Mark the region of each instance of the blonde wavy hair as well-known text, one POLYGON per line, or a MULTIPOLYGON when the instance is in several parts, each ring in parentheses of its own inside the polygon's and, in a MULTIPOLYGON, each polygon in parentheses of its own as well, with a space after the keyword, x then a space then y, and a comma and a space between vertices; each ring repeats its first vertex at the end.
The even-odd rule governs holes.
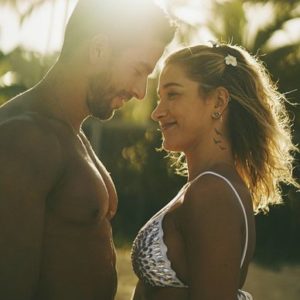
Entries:
MULTIPOLYGON (((180 65, 185 70, 187 75, 190 79, 199 83, 199 94, 207 95, 219 86, 223 86, 228 90, 231 100, 228 105, 229 110, 227 123, 236 169, 251 192, 253 201, 253 207, 256 212, 262 211, 267 212, 271 204, 278 204, 282 202, 280 183, 290 184, 300 189, 300 186, 293 177, 293 170, 294 152, 299 151, 292 141, 291 128, 291 121, 285 107, 286 97, 278 91, 276 84, 272 82, 269 74, 259 59, 251 55, 241 47, 227 44, 220 44, 212 46, 199 45, 182 49, 171 54, 165 61, 165 65, 172 64, 180 65), (228 54, 237 59, 237 66, 225 64, 225 58, 228 54)), ((186 174, 186 165, 183 153, 170 152, 169 155, 175 162, 177 173, 186 174)))

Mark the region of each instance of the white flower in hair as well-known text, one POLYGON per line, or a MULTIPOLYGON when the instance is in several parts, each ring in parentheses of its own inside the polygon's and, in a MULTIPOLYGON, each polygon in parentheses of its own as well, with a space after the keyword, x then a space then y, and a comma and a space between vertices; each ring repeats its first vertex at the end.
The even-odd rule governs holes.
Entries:
POLYGON ((236 65, 237 67, 237 61, 236 57, 233 56, 228 54, 225 58, 225 61, 226 65, 231 65, 235 67, 236 65))

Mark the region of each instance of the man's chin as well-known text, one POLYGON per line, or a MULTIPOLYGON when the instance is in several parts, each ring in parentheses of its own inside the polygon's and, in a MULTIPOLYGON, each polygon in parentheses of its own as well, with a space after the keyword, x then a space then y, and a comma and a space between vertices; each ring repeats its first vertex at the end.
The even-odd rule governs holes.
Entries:
POLYGON ((93 114, 93 117, 97 118, 102 121, 108 121, 112 119, 114 115, 115 111, 113 110, 109 112, 108 112, 105 114, 101 113, 103 114, 93 114))
POLYGON ((110 115, 105 118, 102 119, 102 121, 108 121, 112 119, 114 117, 115 111, 112 111, 110 115))

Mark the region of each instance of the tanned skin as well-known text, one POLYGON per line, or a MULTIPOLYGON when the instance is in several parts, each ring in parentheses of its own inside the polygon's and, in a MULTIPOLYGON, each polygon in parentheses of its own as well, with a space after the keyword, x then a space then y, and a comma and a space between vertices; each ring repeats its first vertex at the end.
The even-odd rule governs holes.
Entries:
POLYGON ((76 135, 68 125, 49 113, 45 115, 45 105, 42 111, 32 93, 22 95, 1 109, 0 120, 0 158, 1 170, 0 174, 1 224, 0 228, 1 242, 1 261, 0 294, 2 299, 113 299, 116 289, 115 251, 113 245, 110 221, 116 212, 117 196, 111 177, 96 156, 82 130, 76 135), (9 239, 9 244, 2 244, 9 239))
POLYGON ((75 54, 67 61, 58 61, 41 82, 26 92, 9 101, 0 108, 0 295, 0 299, 11 300, 109 300, 114 299, 117 287, 116 262, 110 222, 117 210, 117 195, 112 179, 103 165, 96 156, 89 142, 81 128, 82 123, 90 114, 103 120, 111 118, 115 109, 119 109, 133 97, 143 99, 146 92, 147 77, 153 70, 164 49, 164 43, 155 41, 141 40, 134 45, 125 49, 117 56, 113 56, 106 38, 99 36, 77 48, 75 54))

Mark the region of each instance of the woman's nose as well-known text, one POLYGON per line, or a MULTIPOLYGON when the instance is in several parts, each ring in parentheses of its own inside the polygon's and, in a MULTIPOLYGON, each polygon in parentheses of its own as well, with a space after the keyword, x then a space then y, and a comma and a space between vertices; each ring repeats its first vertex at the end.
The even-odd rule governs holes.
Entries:
POLYGON ((166 111, 165 107, 163 107, 162 103, 160 102, 162 101, 160 101, 155 108, 151 114, 151 118, 155 121, 158 121, 166 115, 166 111))

